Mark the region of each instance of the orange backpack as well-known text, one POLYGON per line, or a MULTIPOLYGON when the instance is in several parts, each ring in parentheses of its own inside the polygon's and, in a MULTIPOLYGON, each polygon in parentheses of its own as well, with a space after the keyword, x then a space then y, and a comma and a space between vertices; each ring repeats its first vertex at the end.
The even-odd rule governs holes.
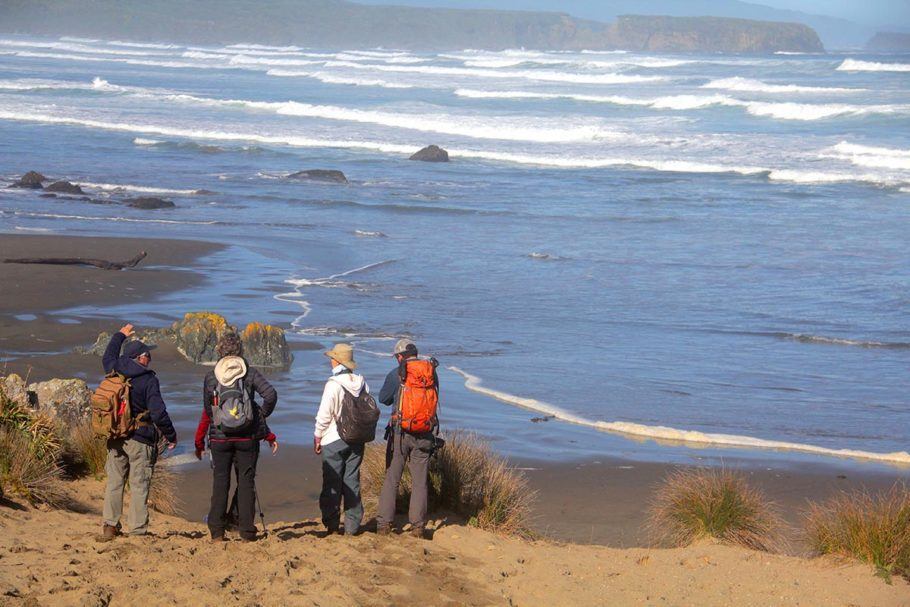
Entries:
POLYGON ((433 431, 437 424, 438 392, 434 360, 408 360, 402 368, 398 416, 398 422, 403 430, 410 433, 425 433, 433 431))
POLYGON ((130 405, 130 381, 122 375, 112 372, 104 378, 93 394, 91 399, 93 431, 98 438, 113 439, 127 438, 134 432, 136 428, 147 423, 139 420, 147 414, 142 414, 138 419, 133 417, 130 405))

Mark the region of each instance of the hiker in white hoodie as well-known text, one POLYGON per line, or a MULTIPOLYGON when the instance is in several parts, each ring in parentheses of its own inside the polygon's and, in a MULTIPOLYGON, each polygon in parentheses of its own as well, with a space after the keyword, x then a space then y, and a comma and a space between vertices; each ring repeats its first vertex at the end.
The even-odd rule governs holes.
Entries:
POLYGON ((346 344, 336 344, 332 350, 324 353, 331 361, 332 375, 326 383, 315 422, 314 441, 314 452, 322 455, 323 485, 319 501, 323 522, 329 535, 339 532, 341 500, 343 496, 345 517, 344 530, 345 535, 354 535, 359 531, 364 512, 361 500, 360 483, 360 468, 364 451, 364 444, 349 444, 340 438, 337 426, 345 391, 356 397, 363 391, 370 392, 363 376, 353 373, 357 366, 353 357, 353 346, 346 344))

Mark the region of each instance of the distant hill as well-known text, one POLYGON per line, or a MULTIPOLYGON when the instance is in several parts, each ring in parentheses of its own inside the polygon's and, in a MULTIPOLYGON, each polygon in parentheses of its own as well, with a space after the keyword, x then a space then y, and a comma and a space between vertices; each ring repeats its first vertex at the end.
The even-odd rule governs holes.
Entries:
POLYGON ((866 43, 866 49, 871 51, 898 52, 910 52, 910 33, 892 32, 878 32, 866 43))
POLYGON ((816 33, 806 25, 732 19, 625 16, 610 24, 557 13, 365 5, 339 0, 133 0, 0 0, 0 32, 56 36, 63 35, 211 44, 250 42, 282 45, 291 44, 327 48, 365 48, 381 46, 421 50, 480 48, 493 50, 520 47, 551 50, 614 49, 695 52, 729 52, 818 51, 823 49, 816 33))

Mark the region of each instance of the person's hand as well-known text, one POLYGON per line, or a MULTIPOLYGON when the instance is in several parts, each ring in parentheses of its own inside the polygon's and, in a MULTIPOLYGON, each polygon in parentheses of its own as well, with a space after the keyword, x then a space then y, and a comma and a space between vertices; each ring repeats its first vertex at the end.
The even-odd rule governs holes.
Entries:
POLYGON ((177 444, 176 442, 169 442, 167 448, 169 450, 173 450, 176 448, 177 444))
POLYGON ((269 443, 269 444, 271 448, 272 454, 275 455, 277 454, 279 448, 279 444, 277 440, 275 440, 269 443))
POLYGON ((318 455, 322 453, 321 438, 319 437, 314 437, 314 452, 318 455))
POLYGON ((135 333, 133 324, 127 324, 118 331, 123 335, 128 338, 132 336, 135 333))
POLYGON ((202 460, 202 456, 204 452, 204 449, 195 448, 195 455, 196 459, 201 461, 202 460))

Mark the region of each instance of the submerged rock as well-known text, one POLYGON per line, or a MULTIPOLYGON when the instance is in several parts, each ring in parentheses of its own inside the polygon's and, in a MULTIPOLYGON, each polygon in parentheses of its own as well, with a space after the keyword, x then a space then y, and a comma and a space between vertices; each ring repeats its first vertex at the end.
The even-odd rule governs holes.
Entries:
POLYGON ((436 145, 430 145, 423 148, 408 158, 412 160, 430 162, 449 162, 449 157, 448 152, 436 145))
POLYGON ((168 200, 155 197, 139 197, 135 198, 129 199, 125 201, 128 206, 139 209, 150 210, 166 208, 174 208, 176 205, 172 202, 168 200))
POLYGON ((90 404, 92 392, 84 381, 80 379, 56 379, 28 385, 29 392, 34 393, 37 404, 37 409, 47 414, 53 418, 58 419, 69 425, 77 424, 90 415, 91 408, 90 404))
POLYGON ((286 367, 290 365, 292 356, 282 328, 255 322, 247 325, 241 335, 241 339, 243 346, 244 357, 254 366, 278 367, 286 367))
POLYGON ((338 170, 314 169, 300 171, 287 176, 290 179, 297 179, 346 184, 348 181, 344 173, 338 170))
POLYGON ((179 352, 188 359, 196 363, 215 363, 218 359, 215 347, 219 338, 225 333, 237 330, 227 323, 226 319, 220 315, 208 312, 199 312, 195 313, 187 313, 182 320, 175 322, 171 329, 179 352))
POLYGON ((42 183, 48 179, 41 174, 34 171, 29 171, 18 180, 8 187, 14 188, 35 189, 42 189, 42 183))
POLYGON ((79 186, 67 181, 58 181, 49 185, 44 188, 46 191, 74 195, 84 195, 85 193, 80 186, 79 186))

